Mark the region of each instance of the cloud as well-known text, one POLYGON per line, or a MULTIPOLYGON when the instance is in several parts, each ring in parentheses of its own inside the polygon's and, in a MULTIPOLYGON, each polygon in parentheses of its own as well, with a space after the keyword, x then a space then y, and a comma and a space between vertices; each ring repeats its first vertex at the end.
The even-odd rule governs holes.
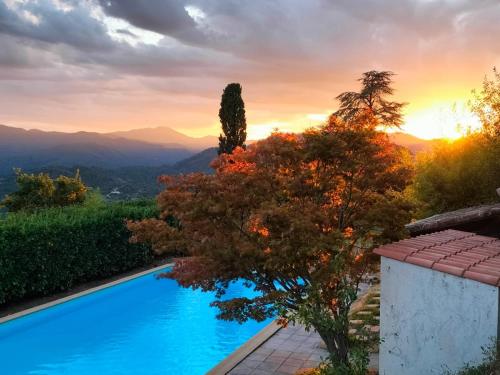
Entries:
POLYGON ((105 26, 98 20, 92 17, 84 1, 76 4, 67 11, 57 7, 55 2, 45 0, 17 3, 15 7, 9 8, 4 2, 0 2, 0 33, 51 44, 64 44, 83 51, 102 50, 113 48, 112 40, 107 34, 105 26))
POLYGON ((459 92, 458 87, 474 88, 492 65, 500 64, 500 48, 495 39, 499 32, 500 4, 497 0, 376 0, 361 2, 349 0, 147 0, 49 0, 27 1, 9 0, 0 3, 0 102, 9 102, 9 109, 2 114, 10 121, 32 123, 42 111, 44 124, 87 121, 88 125, 100 129, 105 126, 134 127, 141 117, 148 123, 156 124, 172 121, 169 125, 187 128, 207 128, 217 122, 216 109, 221 91, 227 82, 238 81, 243 84, 250 120, 260 124, 285 122, 289 119, 307 119, 307 113, 322 113, 335 107, 334 97, 340 92, 354 87, 361 72, 373 69, 388 69, 397 72, 398 98, 415 104, 438 92, 451 98, 459 92), (85 112, 95 108, 95 119, 85 112), (60 108, 72 108, 68 113, 60 108))
POLYGON ((186 10, 184 2, 178 1, 151 0, 142 2, 134 0, 99 0, 100 5, 106 14, 113 17, 125 19, 133 25, 140 28, 156 32, 165 35, 173 36, 179 40, 203 42, 203 35, 196 28, 196 22, 191 18, 186 10))

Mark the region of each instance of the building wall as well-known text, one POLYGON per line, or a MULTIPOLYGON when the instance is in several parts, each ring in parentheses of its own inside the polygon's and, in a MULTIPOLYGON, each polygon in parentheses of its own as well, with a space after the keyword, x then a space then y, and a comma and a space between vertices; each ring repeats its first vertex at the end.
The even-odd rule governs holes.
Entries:
POLYGON ((462 367, 467 362, 475 364, 482 362, 483 356, 481 346, 488 346, 497 335, 499 318, 498 314, 499 288, 444 273, 382 257, 381 266, 381 319, 380 375, 405 375, 442 374, 446 364, 448 369, 454 371, 462 367))

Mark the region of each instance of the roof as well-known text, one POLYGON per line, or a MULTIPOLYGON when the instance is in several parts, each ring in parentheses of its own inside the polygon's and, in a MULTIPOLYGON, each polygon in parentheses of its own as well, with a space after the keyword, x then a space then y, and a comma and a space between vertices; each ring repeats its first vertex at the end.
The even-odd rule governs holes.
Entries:
POLYGON ((406 225, 406 229, 413 235, 433 232, 471 223, 485 220, 494 217, 500 216, 500 204, 493 204, 491 205, 484 205, 467 208, 435 215, 406 225))
POLYGON ((500 287, 500 239, 479 235, 472 233, 452 229, 419 236, 379 247, 374 252, 379 255, 389 258, 465 278, 500 287))

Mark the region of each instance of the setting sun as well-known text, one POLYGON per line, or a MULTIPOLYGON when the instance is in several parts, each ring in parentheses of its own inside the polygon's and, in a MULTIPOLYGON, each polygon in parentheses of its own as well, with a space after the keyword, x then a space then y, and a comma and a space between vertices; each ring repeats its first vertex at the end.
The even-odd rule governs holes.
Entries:
POLYGON ((454 140, 464 136, 471 131, 477 130, 480 126, 479 121, 475 115, 469 111, 465 104, 451 104, 446 103, 442 104, 437 104, 427 108, 405 115, 405 123, 403 127, 404 131, 423 139, 433 139, 442 138, 450 140, 454 140))

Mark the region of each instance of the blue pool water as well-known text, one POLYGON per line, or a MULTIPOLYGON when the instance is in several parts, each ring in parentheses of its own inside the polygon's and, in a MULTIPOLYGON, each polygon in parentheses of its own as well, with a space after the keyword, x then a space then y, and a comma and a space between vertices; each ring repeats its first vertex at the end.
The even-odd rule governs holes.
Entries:
MULTIPOLYGON (((215 318, 217 310, 208 306, 213 299, 213 294, 181 288, 172 280, 156 279, 153 273, 0 325, 0 375, 35 374, 69 374, 73 375, 144 374, 204 374, 238 347, 264 327, 268 322, 257 323, 252 321, 243 324, 221 321, 215 318)), ((249 296, 254 293, 239 283, 230 288, 228 296, 249 296)))

